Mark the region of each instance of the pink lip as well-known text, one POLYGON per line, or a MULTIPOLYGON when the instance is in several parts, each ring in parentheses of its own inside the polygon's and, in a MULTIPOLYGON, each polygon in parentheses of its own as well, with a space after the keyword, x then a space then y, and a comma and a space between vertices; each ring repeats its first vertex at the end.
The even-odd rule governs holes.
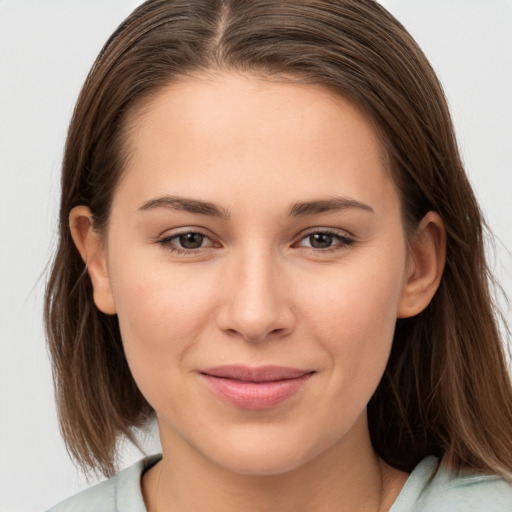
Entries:
POLYGON ((312 376, 314 372, 278 366, 269 366, 254 368, 238 366, 223 366, 204 369, 199 372, 210 388, 217 396, 231 404, 243 409, 258 410, 271 408, 285 401, 303 388, 307 380, 312 376))

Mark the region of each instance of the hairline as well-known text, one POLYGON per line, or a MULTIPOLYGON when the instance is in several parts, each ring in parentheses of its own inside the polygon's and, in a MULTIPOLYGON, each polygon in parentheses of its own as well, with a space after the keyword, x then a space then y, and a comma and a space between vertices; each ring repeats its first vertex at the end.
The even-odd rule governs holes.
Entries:
MULTIPOLYGON (((394 170, 387 146, 389 142, 387 137, 370 112, 368 108, 349 94, 319 80, 313 80, 310 75, 293 72, 271 72, 267 70, 254 68, 244 69, 215 64, 207 67, 201 67, 177 74, 169 79, 164 83, 149 88, 127 104, 126 109, 122 116, 116 136, 118 142, 119 164, 119 176, 112 191, 111 202, 111 207, 116 193, 124 177, 134 155, 133 146, 133 139, 143 123, 147 121, 151 115, 153 103, 163 94, 176 86, 197 81, 215 82, 224 75, 238 76, 251 81, 259 82, 263 85, 274 84, 293 84, 310 88, 324 94, 332 99, 341 98, 348 102, 364 119, 370 126, 376 138, 378 146, 380 161, 384 170, 395 188, 399 201, 403 228, 406 241, 408 247, 415 228, 408 220, 402 191, 398 181, 399 173, 394 170)), ((105 223, 99 231, 107 234, 109 225, 110 209, 105 223)))

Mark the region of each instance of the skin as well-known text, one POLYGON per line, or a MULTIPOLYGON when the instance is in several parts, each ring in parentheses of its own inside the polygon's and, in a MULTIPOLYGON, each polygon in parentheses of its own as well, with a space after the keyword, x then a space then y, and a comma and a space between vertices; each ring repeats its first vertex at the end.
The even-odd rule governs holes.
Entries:
POLYGON ((382 158, 381 146, 371 123, 346 100, 317 87, 268 81, 241 75, 218 73, 176 82, 132 114, 128 163, 114 196, 107 232, 101 236, 93 230, 90 212, 84 205, 71 211, 70 224, 75 242, 85 261, 93 284, 95 304, 105 313, 118 315, 127 359, 139 388, 157 412, 164 459, 143 476, 143 491, 148 511, 236 510, 361 511, 388 510, 408 476, 384 464, 372 450, 365 409, 383 373, 389 355, 396 318, 415 315, 427 306, 439 284, 444 262, 444 231, 441 219, 431 211, 407 245, 402 222, 400 198, 382 158), (257 411, 241 409, 214 396, 198 372, 201 368, 238 363, 253 367, 272 364, 315 372, 300 391, 275 407, 257 411), (177 235, 196 232, 206 235, 198 249, 183 248, 177 235), (185 201, 176 198, 213 203, 218 215, 185 201), (324 245, 313 247, 315 232, 324 245))

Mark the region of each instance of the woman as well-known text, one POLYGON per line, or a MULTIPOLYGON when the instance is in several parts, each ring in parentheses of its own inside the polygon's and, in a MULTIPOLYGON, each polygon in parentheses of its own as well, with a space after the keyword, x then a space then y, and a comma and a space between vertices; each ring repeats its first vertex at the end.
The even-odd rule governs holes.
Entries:
POLYGON ((434 72, 406 30, 374 1, 148 1, 134 12, 108 40, 83 87, 70 128, 63 167, 60 243, 48 288, 46 316, 64 438, 79 464, 113 476, 117 441, 123 436, 136 442, 134 430, 157 415, 163 455, 146 459, 100 485, 57 506, 54 510, 182 511, 187 510, 289 510, 326 511, 485 510, 511 510, 512 395, 489 289, 479 209, 461 164, 446 103, 434 72))

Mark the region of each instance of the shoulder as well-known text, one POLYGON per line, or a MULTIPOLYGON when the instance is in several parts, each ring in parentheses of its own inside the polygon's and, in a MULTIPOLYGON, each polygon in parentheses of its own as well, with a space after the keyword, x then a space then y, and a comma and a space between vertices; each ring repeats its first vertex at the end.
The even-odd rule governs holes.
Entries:
POLYGON ((512 512, 512 484, 501 477, 497 476, 479 474, 467 471, 453 472, 441 465, 420 501, 418 512, 430 512, 438 511, 442 507, 453 512, 465 512, 469 510, 473 512, 512 512))
POLYGON ((114 512, 118 510, 125 512, 146 512, 140 484, 142 474, 160 460, 161 456, 155 455, 143 459, 125 469, 115 476, 89 488, 69 498, 48 510, 47 512, 114 512))
POLYGON ((479 474, 469 470, 457 471, 452 471, 433 457, 429 457, 420 463, 410 476, 396 502, 390 512, 410 511, 415 512, 438 512, 443 509, 452 512, 507 512, 512 511, 512 483, 499 476, 479 474))

